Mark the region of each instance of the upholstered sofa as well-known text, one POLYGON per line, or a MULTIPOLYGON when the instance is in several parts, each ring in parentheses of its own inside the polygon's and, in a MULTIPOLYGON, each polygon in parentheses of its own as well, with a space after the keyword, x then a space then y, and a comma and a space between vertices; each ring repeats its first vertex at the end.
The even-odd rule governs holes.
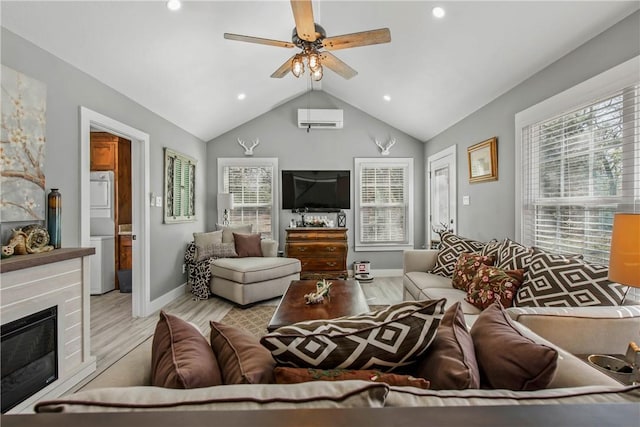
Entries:
MULTIPOLYGON (((84 412, 224 410, 324 408, 459 406, 620 403, 640 403, 640 391, 638 386, 625 386, 533 332, 523 325, 514 322, 519 333, 533 342, 557 351, 557 369, 551 381, 546 388, 534 391, 514 391, 506 389, 483 389, 447 390, 425 389, 407 386, 391 386, 384 383, 358 380, 338 381, 316 381, 293 384, 238 384, 186 389, 176 389, 151 386, 152 370, 152 338, 146 341, 99 375, 76 393, 38 404, 37 412, 84 412)), ((247 378, 252 375, 248 368, 234 373, 247 378)))
MULTIPOLYGON (((566 306, 566 299, 554 306, 552 300, 548 306, 526 306, 510 307, 506 309, 510 316, 520 324, 573 354, 623 354, 631 340, 640 343, 640 305, 635 301, 628 302, 623 305, 599 305, 580 307, 566 306)), ((467 292, 452 287, 452 278, 432 273, 436 267, 440 250, 427 249, 405 250, 403 257, 403 300, 415 300, 447 298, 447 306, 460 302, 468 324, 472 324, 477 316, 481 313, 481 309, 469 303, 466 298, 467 292)))
MULTIPOLYGON (((222 252, 212 252, 212 256, 204 258, 198 256, 197 241, 190 242, 187 246, 184 257, 187 268, 188 282, 192 292, 198 299, 206 299, 211 294, 219 296, 234 302, 239 305, 245 307, 260 301, 269 299, 283 295, 292 280, 299 280, 301 268, 300 260, 293 258, 277 257, 278 241, 261 238, 259 256, 240 256, 235 252, 233 237, 226 237, 227 241, 222 240, 217 249, 222 248, 222 252), (232 249, 226 253, 230 245, 232 249)), ((202 234, 215 234, 213 233, 193 233, 196 239, 202 234)))

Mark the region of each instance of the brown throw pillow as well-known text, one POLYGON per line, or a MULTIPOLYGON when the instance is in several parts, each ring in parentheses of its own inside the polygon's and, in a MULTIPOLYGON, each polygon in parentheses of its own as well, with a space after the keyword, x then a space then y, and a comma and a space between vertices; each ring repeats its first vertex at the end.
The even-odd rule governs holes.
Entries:
POLYGON ((185 389, 213 386, 223 384, 220 369, 214 354, 204 336, 193 326, 187 322, 173 315, 161 311, 159 320, 156 327, 152 344, 152 366, 151 377, 152 385, 161 387, 185 389))
POLYGON ((247 224, 231 225, 227 226, 219 224, 216 224, 216 230, 222 230, 222 243, 234 243, 233 233, 239 233, 248 234, 252 232, 252 224, 247 224))
POLYGON ((275 382, 278 384, 290 384, 314 381, 363 380, 374 382, 382 382, 394 386, 410 386, 425 389, 429 389, 429 382, 423 378, 418 378, 408 375, 385 373, 375 370, 361 370, 331 369, 325 370, 310 368, 302 368, 276 367, 274 371, 275 382))
POLYGON ((460 255, 455 265, 452 280, 452 286, 457 289, 467 291, 472 282, 473 279, 481 265, 493 265, 495 257, 465 252, 460 255))
POLYGON ((558 353, 555 349, 536 343, 519 332, 512 321, 498 301, 488 307, 479 315, 471 329, 471 334, 481 375, 481 385, 496 389, 523 390, 535 390, 547 388, 554 376, 557 368, 558 353))
POLYGON ((263 255, 261 247, 261 239, 260 234, 242 234, 233 232, 234 239, 236 252, 239 257, 262 257, 263 255))
POLYGON ((524 270, 504 270, 496 267, 483 265, 478 270, 467 291, 466 301, 481 309, 485 309, 496 301, 500 301, 503 307, 511 307, 517 291, 524 279, 524 270))
POLYGON ((211 346, 219 362, 224 384, 264 384, 273 382, 273 370, 275 366, 275 362, 269 351, 261 345, 258 338, 243 329, 233 326, 211 321, 211 334, 210 338, 211 346))
POLYGON ((476 359, 472 338, 466 326, 464 315, 460 302, 455 302, 445 313, 438 327, 434 341, 418 364, 415 375, 430 380, 432 389, 476 389, 480 387, 480 374, 476 359))

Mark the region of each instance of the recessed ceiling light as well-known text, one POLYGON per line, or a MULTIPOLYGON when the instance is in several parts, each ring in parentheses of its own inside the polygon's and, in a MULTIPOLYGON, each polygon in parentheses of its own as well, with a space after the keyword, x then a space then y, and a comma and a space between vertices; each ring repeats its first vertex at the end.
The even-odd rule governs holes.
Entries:
POLYGON ((445 10, 441 7, 435 7, 432 9, 432 13, 434 17, 439 18, 443 18, 445 15, 445 10))
POLYGON ((242 93, 241 93, 237 95, 237 99, 240 100, 244 100, 246 98, 246 94, 242 93))
POLYGON ((390 95, 384 95, 383 98, 385 101, 389 102, 391 99, 390 95))
POLYGON ((181 1, 179 0, 168 0, 166 4, 168 9, 172 11, 176 11, 180 9, 181 7, 181 1))

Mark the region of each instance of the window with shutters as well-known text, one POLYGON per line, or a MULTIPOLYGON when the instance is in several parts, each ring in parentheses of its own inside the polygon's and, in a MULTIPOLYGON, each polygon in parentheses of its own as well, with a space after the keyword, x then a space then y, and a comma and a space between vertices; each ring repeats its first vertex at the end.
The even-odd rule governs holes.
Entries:
MULTIPOLYGON (((218 158, 218 192, 233 193, 233 208, 230 212, 229 217, 230 225, 239 224, 253 224, 253 232, 261 234, 263 238, 277 238, 278 225, 277 192, 278 163, 276 158, 218 158)), ((218 212, 218 218, 222 218, 222 212, 218 212)))
POLYGON ((191 222, 196 221, 195 208, 195 178, 196 160, 186 155, 178 153, 165 147, 165 199, 164 222, 168 223, 191 222))
POLYGON ((367 251, 378 250, 404 250, 413 248, 413 158, 387 158, 383 159, 367 158, 355 158, 356 184, 356 212, 355 231, 356 237, 355 250, 367 251))
POLYGON ((613 217, 615 212, 637 212, 640 208, 640 88, 636 70, 626 80, 617 73, 607 79, 605 72, 589 84, 584 84, 562 94, 551 103, 543 103, 539 110, 534 109, 525 114, 531 117, 530 123, 516 122, 516 129, 520 131, 520 158, 517 162, 520 196, 515 199, 519 205, 521 243, 557 253, 580 253, 587 261, 608 264, 613 217), (562 110, 539 120, 551 104, 562 110), (576 100, 584 97, 588 102, 576 100))

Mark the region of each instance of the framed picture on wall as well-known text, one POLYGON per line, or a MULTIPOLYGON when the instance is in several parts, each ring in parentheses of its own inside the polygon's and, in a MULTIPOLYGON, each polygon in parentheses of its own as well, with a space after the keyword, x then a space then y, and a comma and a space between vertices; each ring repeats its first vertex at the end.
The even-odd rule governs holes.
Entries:
POLYGON ((494 137, 469 147, 467 150, 468 154, 469 179, 469 183, 497 180, 498 176, 497 147, 497 137, 494 137))

